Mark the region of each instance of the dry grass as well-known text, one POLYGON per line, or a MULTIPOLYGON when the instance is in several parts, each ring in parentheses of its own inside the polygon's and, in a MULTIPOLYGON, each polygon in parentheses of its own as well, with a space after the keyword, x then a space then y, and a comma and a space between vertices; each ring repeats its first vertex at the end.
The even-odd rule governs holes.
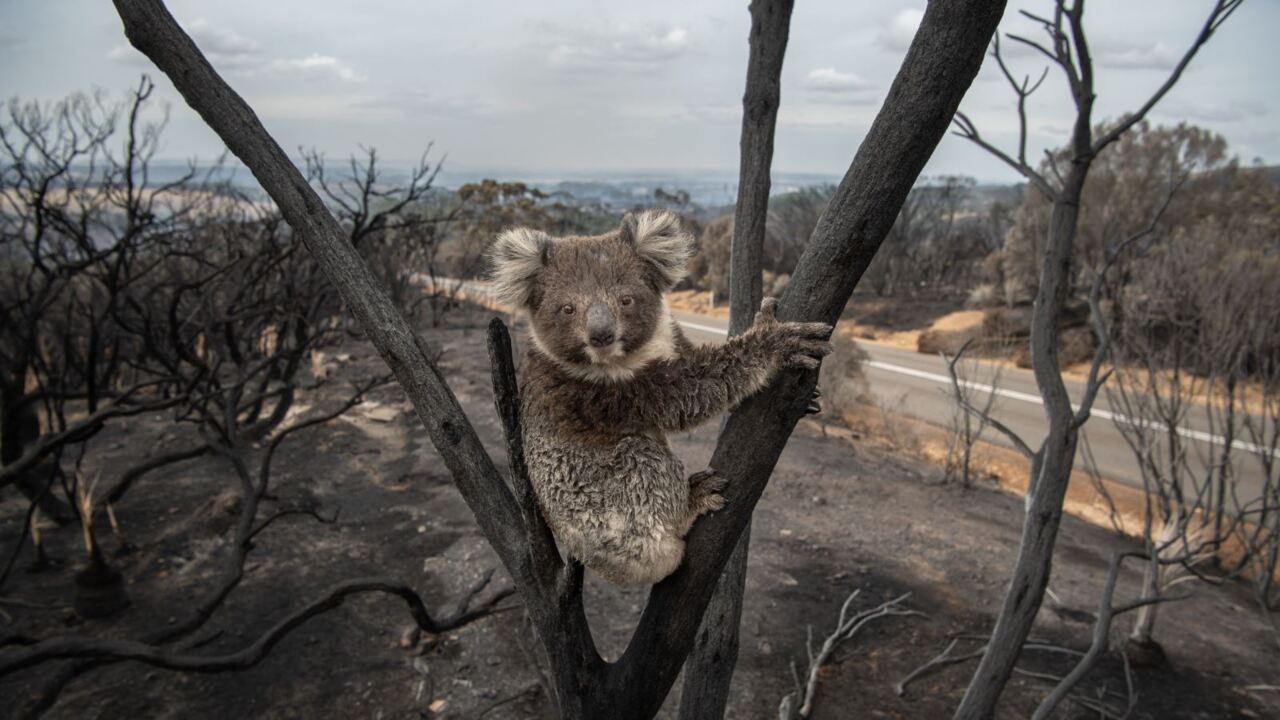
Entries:
POLYGON ((667 293, 668 306, 679 311, 727 318, 729 314, 729 306, 727 298, 721 299, 715 306, 711 305, 711 292, 698 290, 685 290, 667 293))

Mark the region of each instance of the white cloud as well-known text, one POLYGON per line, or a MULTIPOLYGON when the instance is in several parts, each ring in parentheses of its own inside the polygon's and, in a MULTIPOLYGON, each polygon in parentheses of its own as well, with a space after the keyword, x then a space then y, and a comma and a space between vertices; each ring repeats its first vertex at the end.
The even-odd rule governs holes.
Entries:
POLYGON ((449 96, 413 89, 394 92, 351 103, 351 107, 358 110, 381 111, 412 117, 454 117, 471 119, 500 116, 505 113, 519 111, 519 107, 506 102, 499 103, 491 99, 474 96, 449 96))
POLYGON ((306 76, 326 78, 330 77, 349 82, 363 82, 366 78, 358 74, 348 65, 336 57, 313 53, 303 58, 277 59, 271 61, 267 68, 273 71, 283 73, 300 73, 306 76))
MULTIPOLYGON (((340 157, 358 141, 373 142, 391 158, 417 155, 425 129, 451 150, 456 162, 614 168, 637 163, 736 167, 736 137, 750 17, 739 4, 664 3, 616 4, 586 3, 427 3, 393 0, 371 15, 363 4, 235 0, 207 3, 182 1, 170 5, 220 71, 265 115, 299 120, 273 126, 285 146, 317 144, 340 157), (448 32, 424 43, 421 28, 448 27, 448 32)), ((853 4, 819 0, 794 18, 779 129, 777 168, 842 171, 861 131, 867 127, 924 15, 929 0, 853 4), (846 73, 872 84, 868 89, 846 88, 846 73)), ((1280 17, 1280 2, 1246 3, 1195 60, 1177 88, 1155 110, 1152 120, 1167 124, 1185 119, 1224 134, 1240 157, 1280 160, 1273 74, 1247 50, 1266 46, 1266 29, 1280 17)), ((23 71, 6 74, 6 92, 36 99, 98 86, 119 91, 132 86, 147 60, 127 46, 108 4, 84 13, 61 13, 57 2, 0 3, 0 56, 23 71), (57 22, 75 43, 38 43, 34 30, 57 22)), ((1098 118, 1113 118, 1133 109, 1168 75, 1167 65, 1180 57, 1206 12, 1184 1, 1094 2, 1087 15, 1099 76, 1098 118)), ((1016 100, 989 57, 964 106, 991 141, 1016 149, 1016 100)), ((1055 67, 1029 106, 1030 152, 1061 145, 1070 130, 1056 126, 1073 111, 1061 72, 1055 67)), ((958 138, 950 137, 931 171, 1005 178, 1007 170, 958 138)), ((217 152, 217 139, 177 102, 167 153, 217 152)), ((1037 79, 1048 60, 1003 36, 1001 46, 1015 77, 1037 79)), ((1015 11, 1032 0, 1011 3, 1002 28, 1043 42, 1042 28, 1015 11)))
POLYGON ((134 66, 149 68, 153 67, 149 59, 130 45, 122 44, 111 47, 107 54, 107 58, 119 62, 134 66))
POLYGON ((1171 49, 1161 42, 1137 43, 1130 40, 1104 40, 1093 43, 1092 53, 1096 63, 1101 66, 1122 69, 1152 69, 1165 70, 1172 69, 1179 59, 1171 49))
POLYGON ((895 52, 905 52, 909 47, 924 16, 924 10, 917 8, 908 8, 898 11, 890 21, 887 27, 881 31, 879 38, 879 44, 885 49, 895 52))
POLYGON ((615 107, 620 116, 651 122, 658 122, 670 124, 691 123, 734 126, 741 122, 742 108, 741 104, 681 104, 647 102, 642 104, 622 104, 615 107))
POLYGON ((1231 100, 1224 103, 1215 103, 1183 100, 1171 98, 1156 106, 1155 113, 1163 117, 1202 123, 1223 123, 1244 121, 1268 115, 1267 105, 1255 100, 1231 100))
POLYGON ((839 105, 807 104, 796 106, 784 106, 780 108, 778 121, 780 126, 794 128, 842 128, 847 129, 868 127, 875 114, 874 108, 845 104, 839 105))
POLYGON ((689 35, 686 29, 678 27, 661 28, 650 26, 643 27, 622 25, 605 28, 572 28, 543 24, 544 41, 550 46, 546 57, 553 67, 590 71, 608 69, 643 69, 674 60, 682 56, 689 49, 689 35))
MULTIPOLYGON (((296 58, 274 57, 264 52, 258 43, 229 29, 215 26, 202 18, 190 23, 186 29, 193 40, 213 66, 220 71, 237 76, 269 75, 321 79, 334 79, 350 82, 363 82, 366 78, 358 73, 349 65, 337 57, 315 53, 296 58)), ((108 53, 107 58, 131 64, 151 65, 148 60, 129 45, 116 45, 108 53)))
POLYGON ((207 20, 200 18, 191 23, 187 28, 188 33, 206 56, 215 66, 231 70, 250 69, 261 62, 261 49, 257 43, 240 35, 232 30, 213 26, 207 20))
POLYGON ((841 72, 831 67, 816 69, 808 73, 802 82, 802 87, 807 90, 828 93, 843 93, 869 89, 872 85, 855 74, 841 72))
POLYGON ((1055 138, 1066 138, 1070 136, 1073 128, 1068 124, 1050 121, 1045 121, 1037 123, 1034 127, 1034 131, 1055 138))
POLYGON ((351 117, 350 103, 345 97, 326 92, 319 94, 308 94, 301 92, 280 94, 268 93, 251 95, 247 97, 255 111, 265 116, 275 119, 301 120, 306 122, 325 121, 348 121, 351 117))

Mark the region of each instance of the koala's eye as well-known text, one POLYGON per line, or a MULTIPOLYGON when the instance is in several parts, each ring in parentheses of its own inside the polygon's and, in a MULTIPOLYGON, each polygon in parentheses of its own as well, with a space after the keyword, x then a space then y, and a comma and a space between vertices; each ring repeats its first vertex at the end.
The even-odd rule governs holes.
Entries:
POLYGON ((628 295, 623 295, 620 300, 620 303, 623 307, 632 305, 634 301, 632 296, 628 295))
POLYGON ((575 311, 574 306, 570 304, 562 305, 561 312, 566 315, 573 315, 575 311))

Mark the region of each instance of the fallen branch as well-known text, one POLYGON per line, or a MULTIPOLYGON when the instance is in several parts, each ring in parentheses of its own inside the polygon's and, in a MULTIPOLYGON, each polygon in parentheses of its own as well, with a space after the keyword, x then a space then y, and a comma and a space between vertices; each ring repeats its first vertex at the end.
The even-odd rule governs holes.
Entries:
POLYGON ((501 590, 474 608, 464 606, 442 619, 435 619, 425 606, 420 596, 406 584, 393 579, 367 578, 343 582, 324 595, 280 621, 249 646, 233 653, 211 656, 184 654, 173 649, 135 641, 62 637, 45 640, 0 659, 0 677, 55 659, 96 659, 131 660, 166 669, 210 673, 245 670, 257 664, 287 635, 310 620, 341 605, 352 595, 371 593, 392 594, 402 599, 420 630, 437 634, 458 628, 488 614, 496 604, 515 592, 511 587, 501 590))
POLYGON ((802 693, 800 688, 784 697, 779 708, 779 717, 783 720, 791 720, 795 718, 806 718, 810 716, 816 695, 820 671, 840 645, 854 637, 859 631, 873 620, 890 616, 924 616, 921 612, 908 609, 901 604, 911 596, 909 592, 872 608, 850 616, 849 611, 851 604, 860 595, 860 590, 854 590, 842 604, 835 630, 827 637, 818 653, 814 654, 812 646, 812 625, 809 629, 807 682, 802 693), (798 696, 801 701, 799 708, 794 708, 798 696))
POLYGON ((954 638, 948 646, 939 654, 911 672, 895 685, 895 692, 900 697, 905 696, 907 684, 939 668, 980 658, 986 651, 985 645, 979 650, 961 655, 950 655, 962 638, 954 638))
POLYGON ((124 472, 114 486, 101 497, 100 504, 115 504, 125 495, 135 482, 147 474, 166 466, 205 455, 211 451, 209 444, 201 444, 196 446, 175 451, 156 456, 124 472))
POLYGON ((312 508, 294 507, 279 510, 266 518, 255 528, 251 531, 248 537, 251 540, 277 520, 286 517, 301 515, 310 516, 321 524, 330 525, 336 523, 340 511, 336 509, 330 517, 322 516, 317 509, 312 508))
MULTIPOLYGON (((956 635, 945 649, 938 655, 913 670, 895 685, 895 693, 904 698, 908 684, 945 667, 982 658, 987 651, 990 636, 976 635, 956 635), (965 640, 985 643, 975 651, 957 655, 951 654, 957 644, 965 640)), ((1030 650, 1059 653, 1083 657, 1085 653, 1063 647, 1050 644, 1042 640, 1030 639, 1023 646, 1023 650, 1030 650)), ((1050 679, 1041 674, 1015 667, 1013 672, 1042 679, 1050 679)), ((1061 678, 1053 676, 1052 681, 1057 681, 1061 678)))

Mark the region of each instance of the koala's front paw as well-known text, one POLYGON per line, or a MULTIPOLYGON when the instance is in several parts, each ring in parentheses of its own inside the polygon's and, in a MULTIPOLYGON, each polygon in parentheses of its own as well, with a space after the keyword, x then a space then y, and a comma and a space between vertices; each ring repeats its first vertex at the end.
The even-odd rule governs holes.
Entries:
POLYGON ((776 318, 777 299, 769 298, 762 303, 761 309, 756 315, 751 331, 765 336, 778 357, 783 369, 815 369, 819 367, 820 359, 831 352, 832 348, 829 339, 834 328, 826 323, 808 322, 779 322, 776 318))

